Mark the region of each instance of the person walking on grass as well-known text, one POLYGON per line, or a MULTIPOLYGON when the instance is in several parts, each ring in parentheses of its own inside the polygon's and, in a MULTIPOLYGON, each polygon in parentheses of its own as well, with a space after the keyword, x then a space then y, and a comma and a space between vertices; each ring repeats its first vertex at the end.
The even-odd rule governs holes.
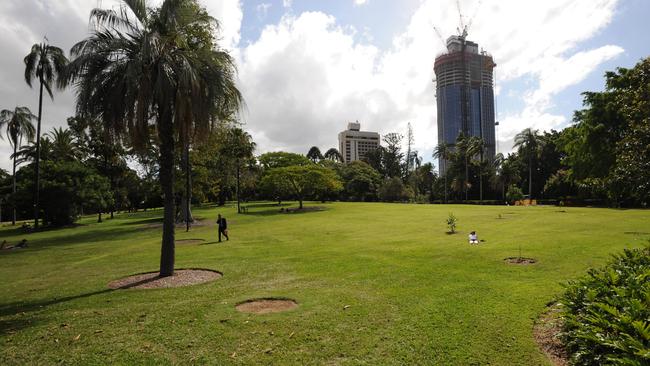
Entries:
POLYGON ((218 242, 221 242, 222 240, 221 238, 222 234, 225 236, 226 240, 229 240, 227 228, 227 222, 225 218, 220 215, 222 214, 218 214, 218 217, 216 222, 218 226, 218 242))

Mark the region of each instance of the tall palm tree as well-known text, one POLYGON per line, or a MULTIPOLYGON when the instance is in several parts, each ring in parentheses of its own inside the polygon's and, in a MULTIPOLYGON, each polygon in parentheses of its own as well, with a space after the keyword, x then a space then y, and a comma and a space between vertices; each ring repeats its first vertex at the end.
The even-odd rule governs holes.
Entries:
POLYGON ((40 144, 43 96, 43 90, 46 90, 51 99, 53 99, 52 87, 56 86, 61 89, 65 86, 63 75, 68 61, 61 49, 43 42, 33 45, 30 52, 24 59, 25 67, 25 71, 24 75, 26 83, 31 87, 34 80, 38 80, 40 86, 39 93, 39 107, 37 121, 36 146, 35 175, 35 191, 34 202, 35 228, 38 228, 39 222, 39 201, 40 167, 40 144))
MULTIPOLYGON (((453 152, 450 144, 440 143, 435 148, 433 152, 433 159, 439 159, 443 160, 447 162, 449 161, 453 152)), ((444 199, 446 204, 448 197, 448 182, 447 184, 448 168, 444 173, 444 199)))
POLYGON ((483 198, 483 174, 484 154, 486 146, 484 138, 474 136, 470 138, 470 159, 478 155, 479 159, 478 163, 479 171, 479 188, 480 194, 479 198, 482 202, 483 198))
POLYGON ((166 0, 156 9, 148 8, 146 0, 124 0, 118 10, 95 9, 91 13, 92 34, 73 47, 71 52, 74 58, 71 62, 67 81, 75 83, 77 90, 77 109, 80 114, 101 117, 103 122, 118 134, 130 136, 133 147, 143 150, 151 141, 160 145, 159 177, 164 199, 164 213, 160 268, 160 276, 170 276, 174 274, 175 251, 175 225, 174 179, 175 145, 184 143, 189 136, 208 136, 214 121, 225 111, 238 111, 243 104, 243 99, 235 84, 236 69, 232 58, 228 53, 218 49, 213 32, 218 23, 194 0, 166 0), (156 124, 157 140, 150 137, 151 123, 156 124))
POLYGON ((241 197, 240 176, 242 163, 247 159, 252 158, 256 145, 252 140, 252 137, 246 132, 240 128, 233 128, 229 131, 228 138, 228 149, 234 158, 235 159, 236 177, 236 192, 238 213, 241 213, 241 197))
POLYGON ((538 130, 534 130, 530 128, 526 128, 515 136, 513 148, 518 149, 519 153, 528 160, 529 179, 528 180, 529 185, 528 190, 529 198, 532 198, 532 180, 533 160, 536 159, 540 146, 540 136, 538 130))
POLYGON ((35 138, 35 129, 31 121, 37 117, 26 107, 16 107, 14 111, 8 110, 2 110, 0 113, 0 130, 6 126, 6 134, 11 146, 14 150, 12 155, 13 161, 12 186, 12 207, 13 211, 12 222, 13 226, 16 222, 16 207, 15 203, 16 187, 16 177, 17 155, 17 151, 22 144, 23 136, 30 142, 35 138))

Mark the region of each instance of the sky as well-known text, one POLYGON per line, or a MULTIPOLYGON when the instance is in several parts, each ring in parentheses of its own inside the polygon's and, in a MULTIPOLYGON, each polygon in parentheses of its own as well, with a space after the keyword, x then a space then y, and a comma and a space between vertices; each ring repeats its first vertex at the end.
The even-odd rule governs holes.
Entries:
MULTIPOLYGON (((437 129, 433 64, 435 57, 445 50, 442 40, 456 33, 461 20, 456 0, 245 0, 199 0, 222 25, 218 43, 237 60, 239 87, 247 103, 240 120, 258 145, 257 153, 280 150, 306 154, 311 146, 317 146, 323 151, 338 146, 337 135, 350 121, 359 121, 363 130, 376 131, 383 135, 392 132, 405 133, 409 122, 413 127, 416 149, 425 161, 432 161, 431 154, 437 142, 437 129)), ((511 151, 514 135, 528 127, 542 130, 561 129, 571 124, 573 112, 582 107, 581 92, 603 90, 604 73, 617 67, 631 67, 650 54, 648 47, 650 1, 644 0, 459 0, 463 23, 470 25, 468 38, 492 55, 497 65, 495 70, 499 152, 511 151)), ((93 7, 119 7, 119 0, 1 0, 0 8, 0 110, 26 105, 36 114, 38 109, 38 89, 29 89, 24 80, 24 59, 33 44, 45 39, 66 51, 89 34, 88 15, 93 7)), ((43 132, 66 125, 66 119, 74 114, 74 90, 55 91, 54 100, 46 99, 43 106, 43 132)), ((0 168, 11 168, 9 144, 3 130, 4 140, 0 140, 0 168)), ((153 7, 162 1, 148 1, 153 7)))

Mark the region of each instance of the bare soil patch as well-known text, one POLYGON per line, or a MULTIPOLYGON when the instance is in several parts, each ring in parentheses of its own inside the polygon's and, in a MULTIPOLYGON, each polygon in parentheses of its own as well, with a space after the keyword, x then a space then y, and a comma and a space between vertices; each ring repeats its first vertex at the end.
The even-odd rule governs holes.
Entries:
POLYGON ((152 272, 134 275, 113 281, 108 284, 108 287, 112 289, 144 289, 165 288, 180 287, 193 285, 212 281, 222 277, 222 273, 213 270, 203 269, 180 269, 175 271, 173 276, 164 277, 160 277, 158 272, 152 272))
POLYGON ((504 260, 507 264, 524 265, 528 265, 533 264, 537 262, 537 260, 533 258, 519 257, 509 257, 504 259, 504 260))
POLYGON ((251 299, 236 305, 236 309, 241 312, 260 314, 274 313, 288 311, 297 308, 298 306, 297 302, 291 299, 265 298, 260 299, 251 299))
POLYGON ((533 327, 533 335, 538 346, 547 356, 552 363, 557 366, 563 366, 568 365, 568 354, 559 337, 562 325, 560 315, 560 304, 555 304, 549 307, 547 311, 540 315, 533 327))
POLYGON ((202 239, 177 239, 176 241, 175 239, 175 244, 180 245, 190 245, 203 243, 206 240, 202 239))

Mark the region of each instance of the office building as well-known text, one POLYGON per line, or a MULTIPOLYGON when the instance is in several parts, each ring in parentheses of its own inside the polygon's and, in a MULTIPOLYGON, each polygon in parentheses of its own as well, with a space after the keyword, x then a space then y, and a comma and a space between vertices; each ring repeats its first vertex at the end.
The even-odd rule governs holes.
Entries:
POLYGON ((348 127, 347 130, 340 132, 338 136, 339 142, 339 149, 344 163, 350 163, 350 162, 362 159, 368 151, 378 148, 380 145, 380 133, 364 131, 360 131, 360 123, 357 121, 353 123, 348 123, 348 127))

